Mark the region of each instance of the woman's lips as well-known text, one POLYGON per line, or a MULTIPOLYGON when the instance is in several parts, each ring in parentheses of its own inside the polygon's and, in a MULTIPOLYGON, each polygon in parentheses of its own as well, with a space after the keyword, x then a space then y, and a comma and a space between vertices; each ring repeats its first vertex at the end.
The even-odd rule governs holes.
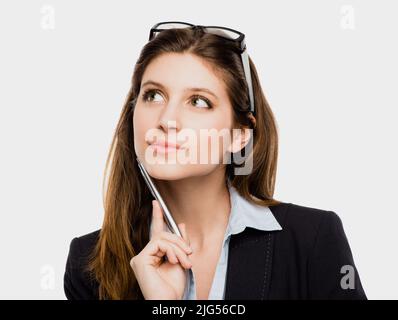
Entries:
POLYGON ((177 144, 171 142, 163 141, 158 141, 151 144, 149 145, 153 148, 158 152, 162 153, 175 152, 179 150, 183 150, 184 148, 177 144))

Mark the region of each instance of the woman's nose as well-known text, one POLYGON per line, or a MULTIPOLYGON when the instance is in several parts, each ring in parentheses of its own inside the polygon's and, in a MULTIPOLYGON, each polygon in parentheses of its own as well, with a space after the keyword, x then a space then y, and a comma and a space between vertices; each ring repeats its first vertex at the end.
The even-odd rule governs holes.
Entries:
POLYGON ((179 126, 177 125, 177 121, 175 120, 169 120, 161 119, 163 120, 159 121, 159 126, 166 132, 173 129, 177 131, 179 130, 179 126))
POLYGON ((178 106, 169 104, 165 107, 163 112, 161 114, 159 120, 159 127, 160 127, 165 131, 167 131, 171 129, 179 130, 180 128, 180 123, 178 113, 178 106))

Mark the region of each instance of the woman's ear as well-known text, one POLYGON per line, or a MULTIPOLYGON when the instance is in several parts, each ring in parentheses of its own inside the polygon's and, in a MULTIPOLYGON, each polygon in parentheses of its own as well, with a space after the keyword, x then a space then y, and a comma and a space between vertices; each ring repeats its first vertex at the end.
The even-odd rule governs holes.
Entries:
POLYGON ((232 153, 236 153, 243 149, 248 143, 253 133, 253 129, 250 128, 246 126, 242 126, 241 128, 237 129, 232 129, 232 139, 229 149, 228 147, 228 151, 232 153))

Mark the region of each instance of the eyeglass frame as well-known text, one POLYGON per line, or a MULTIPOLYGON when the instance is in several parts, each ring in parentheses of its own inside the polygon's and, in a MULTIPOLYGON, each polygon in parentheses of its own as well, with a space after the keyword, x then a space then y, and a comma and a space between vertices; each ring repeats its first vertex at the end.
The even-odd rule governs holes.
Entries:
POLYGON ((217 34, 214 34, 222 37, 225 39, 235 42, 239 44, 240 51, 245 77, 248 88, 249 94, 250 108, 249 112, 254 116, 255 116, 254 100, 253 89, 249 60, 247 49, 245 41, 245 34, 236 30, 230 28, 218 26, 211 26, 195 25, 190 23, 178 21, 169 21, 165 22, 160 22, 156 24, 151 28, 149 36, 149 42, 155 37, 155 34, 168 29, 159 29, 158 27, 164 24, 180 24, 185 25, 189 27, 196 28, 203 28, 206 32, 206 28, 213 28, 222 30, 226 30, 235 33, 240 36, 236 39, 234 39, 217 34))

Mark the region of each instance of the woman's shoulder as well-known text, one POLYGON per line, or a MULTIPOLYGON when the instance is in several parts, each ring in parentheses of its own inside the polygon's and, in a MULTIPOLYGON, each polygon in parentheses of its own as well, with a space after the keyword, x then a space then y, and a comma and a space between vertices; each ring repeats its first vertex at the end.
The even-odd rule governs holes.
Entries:
POLYGON ((342 229, 343 227, 341 218, 335 211, 309 206, 302 205, 289 202, 280 202, 280 203, 269 207, 269 208, 285 232, 293 233, 304 236, 315 236, 320 232, 327 229, 334 230, 342 229))
POLYGON ((65 294, 68 299, 97 299, 98 295, 98 284, 92 276, 87 270, 88 262, 91 254, 99 238, 100 229, 80 236, 75 237, 70 241, 68 257, 67 258, 64 276, 64 290, 65 294))
POLYGON ((92 232, 82 235, 74 237, 71 242, 70 247, 72 250, 73 248, 72 253, 74 253, 79 256, 85 256, 89 255, 95 246, 99 238, 100 233, 101 229, 99 229, 92 232))
POLYGON ((70 262, 71 266, 75 268, 82 267, 84 263, 86 263, 98 240, 99 239, 100 229, 95 231, 82 235, 74 237, 70 242, 69 247, 68 261, 70 262))
POLYGON ((320 250, 325 249, 329 250, 329 245, 333 243, 334 249, 343 251, 351 255, 349 244, 342 221, 338 214, 335 211, 291 203, 283 202, 269 208, 280 225, 282 229, 276 234, 279 244, 287 248, 294 250, 298 250, 306 256, 314 255, 314 250, 320 250))
POLYGON ((276 261, 280 261, 277 268, 282 276, 290 269, 283 269, 289 265, 301 266, 301 270, 307 270, 308 274, 304 282, 308 284, 308 291, 312 298, 331 299, 366 299, 357 268, 356 268, 350 246, 344 230, 342 221, 336 212, 329 210, 289 203, 282 203, 270 208, 276 218, 283 228, 275 234, 275 245, 276 261))

